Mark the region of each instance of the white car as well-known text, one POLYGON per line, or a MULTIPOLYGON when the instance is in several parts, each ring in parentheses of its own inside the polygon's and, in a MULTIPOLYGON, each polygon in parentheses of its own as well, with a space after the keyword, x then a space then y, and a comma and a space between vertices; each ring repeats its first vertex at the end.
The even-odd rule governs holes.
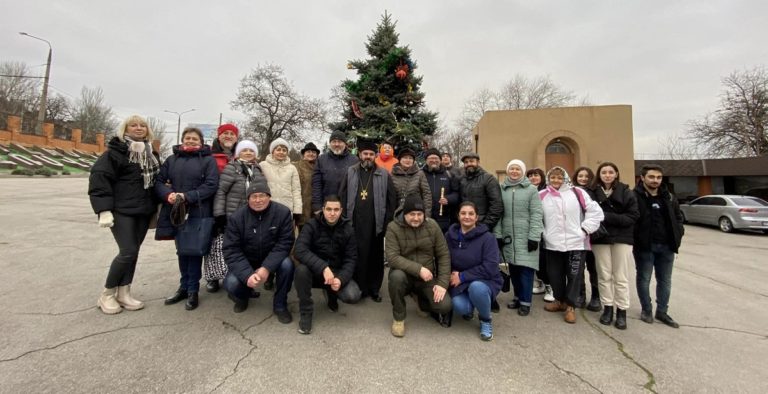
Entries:
POLYGON ((736 229, 762 230, 768 234, 768 202, 757 197, 738 195, 705 195, 680 206, 685 222, 718 226, 723 232, 732 232, 736 229))

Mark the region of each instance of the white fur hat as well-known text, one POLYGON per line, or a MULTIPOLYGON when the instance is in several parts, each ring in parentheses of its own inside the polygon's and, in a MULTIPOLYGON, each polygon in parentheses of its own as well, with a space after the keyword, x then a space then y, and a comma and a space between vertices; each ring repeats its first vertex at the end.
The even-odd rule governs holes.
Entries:
POLYGON ((234 157, 237 158, 239 157, 242 150, 247 148, 252 149, 257 156, 258 156, 258 150, 256 145, 253 141, 249 140, 243 140, 238 142, 235 149, 235 153, 234 157))
POLYGON ((527 171, 526 167, 523 161, 522 161, 518 159, 513 159, 515 160, 512 160, 507 164, 506 169, 508 171, 510 167, 510 166, 515 165, 519 166, 521 168, 523 175, 525 175, 527 171))
POLYGON ((277 138, 271 142, 269 149, 270 149, 270 154, 279 146, 283 146, 287 148, 288 149, 290 149, 290 146, 286 140, 281 138, 277 138))

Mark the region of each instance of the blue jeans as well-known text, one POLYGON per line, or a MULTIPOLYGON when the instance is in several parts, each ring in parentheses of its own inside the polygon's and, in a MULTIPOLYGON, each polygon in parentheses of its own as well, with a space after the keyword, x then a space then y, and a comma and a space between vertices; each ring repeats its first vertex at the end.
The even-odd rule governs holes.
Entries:
POLYGON ((514 295, 519 301, 521 305, 531 306, 532 300, 533 281, 535 272, 532 268, 510 264, 510 272, 514 295))
POLYGON ((470 283, 466 291, 455 295, 452 299, 454 313, 461 315, 470 315, 476 307, 480 320, 487 321, 491 321, 491 299, 492 293, 489 287, 483 281, 477 280, 470 283))
POLYGON ((652 302, 649 289, 652 274, 655 268, 656 284, 656 300, 658 313, 667 313, 668 305, 671 293, 671 279, 673 268, 674 258, 674 254, 666 244, 652 243, 650 251, 633 251, 636 267, 636 284, 638 295, 643 311, 652 311, 652 302))
MULTIPOLYGON (((286 257, 281 263, 276 272, 275 279, 275 292, 273 300, 273 310, 276 312, 288 310, 287 301, 287 297, 291 287, 294 277, 294 264, 290 258, 286 257)), ((230 271, 225 278, 223 282, 223 287, 232 298, 242 301, 250 300, 251 290, 246 283, 242 282, 230 271)))
POLYGON ((180 289, 184 289, 189 293, 197 293, 199 290, 199 282, 202 276, 202 256, 178 256, 178 264, 181 277, 180 280, 180 289))

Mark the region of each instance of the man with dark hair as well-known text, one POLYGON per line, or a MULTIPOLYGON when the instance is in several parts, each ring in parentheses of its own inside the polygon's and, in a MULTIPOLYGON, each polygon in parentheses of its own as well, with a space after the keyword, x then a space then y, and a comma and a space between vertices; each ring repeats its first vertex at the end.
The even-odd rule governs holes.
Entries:
POLYGON ((437 149, 431 148, 425 152, 426 164, 423 169, 427 179, 431 193, 432 202, 430 215, 440 226, 441 230, 445 233, 452 222, 456 221, 451 219, 455 216, 455 210, 459 202, 458 183, 458 179, 452 176, 441 162, 440 152, 437 149))
POLYGON ((381 302, 380 289, 383 281, 384 269, 384 235, 387 224, 391 221, 394 209, 398 205, 397 198, 391 175, 384 169, 375 165, 376 145, 373 141, 358 139, 357 145, 360 162, 348 168, 346 175, 342 177, 339 192, 345 212, 345 217, 353 220, 358 248, 358 262, 356 266, 354 278, 362 291, 362 297, 370 296, 374 302, 381 302))
POLYGON ((287 296, 293 281, 294 266, 289 254, 294 242, 292 213, 289 208, 281 204, 271 202, 271 192, 266 182, 253 182, 247 190, 248 204, 238 209, 229 217, 222 248, 229 271, 224 280, 224 287, 235 304, 234 313, 241 313, 247 309, 252 290, 265 282, 270 273, 276 273, 276 287, 273 302, 273 310, 282 324, 289 324, 293 319, 288 309, 287 296))
POLYGON ((322 213, 306 223, 297 240, 294 252, 299 264, 296 268, 294 282, 299 300, 300 318, 298 331, 302 334, 310 334, 312 326, 313 304, 311 293, 311 288, 324 288, 329 308, 332 312, 338 311, 338 300, 347 303, 355 303, 359 301, 361 293, 357 283, 352 279, 357 261, 357 247, 354 230, 350 220, 342 217, 343 210, 340 198, 335 195, 325 197, 322 213))
POLYGON ((420 310, 432 312, 434 317, 446 326, 450 324, 450 318, 446 318, 452 309, 451 298, 447 293, 451 272, 451 260, 446 240, 437 222, 425 216, 425 207, 419 196, 411 193, 406 199, 402 208, 397 211, 395 219, 387 226, 387 235, 386 254, 391 268, 389 274, 389 292, 393 308, 393 321, 391 332, 394 337, 403 337, 405 333, 406 306, 405 297, 412 293, 416 295, 420 310))
POLYGON ((320 155, 317 161, 312 178, 312 212, 318 213, 321 210, 324 197, 331 195, 341 195, 339 191, 340 184, 342 180, 346 176, 348 168, 359 162, 358 158, 351 154, 347 146, 346 137, 345 133, 340 131, 335 131, 330 135, 329 146, 330 151, 320 155))
POLYGON ((675 257, 678 252, 684 232, 683 219, 677 200, 663 182, 663 168, 653 163, 641 167, 641 179, 634 190, 638 202, 640 217, 635 223, 633 253, 637 270, 636 285, 642 309, 641 320, 649 324, 653 323, 652 304, 649 288, 652 274, 655 268, 656 283, 656 300, 657 308, 654 318, 673 328, 679 328, 679 324, 668 315, 668 307, 671 291, 671 279, 675 257))

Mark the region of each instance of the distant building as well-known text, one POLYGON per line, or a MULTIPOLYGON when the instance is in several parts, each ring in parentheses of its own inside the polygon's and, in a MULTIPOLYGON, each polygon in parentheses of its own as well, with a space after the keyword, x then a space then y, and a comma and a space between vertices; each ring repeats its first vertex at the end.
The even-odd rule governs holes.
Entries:
POLYGON ((217 132, 219 125, 217 124, 207 124, 189 123, 186 127, 195 127, 201 130, 204 136, 205 143, 209 145, 218 137, 217 132))

